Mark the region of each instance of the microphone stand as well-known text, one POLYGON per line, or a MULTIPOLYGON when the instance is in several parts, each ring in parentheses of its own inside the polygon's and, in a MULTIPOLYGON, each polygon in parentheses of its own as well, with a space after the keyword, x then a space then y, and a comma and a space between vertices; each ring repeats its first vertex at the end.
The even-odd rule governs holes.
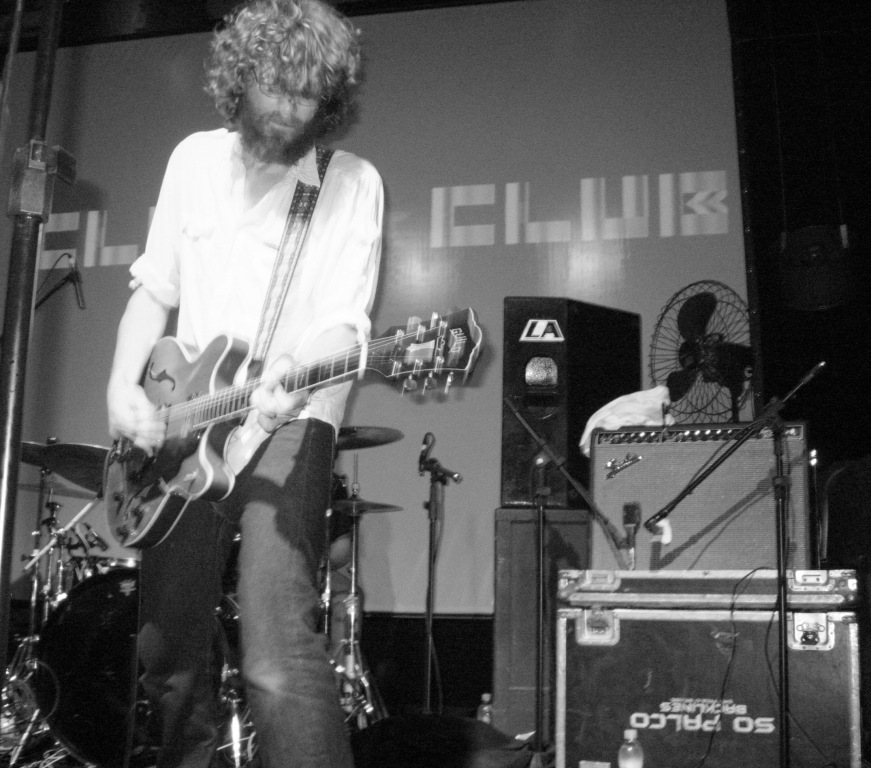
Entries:
POLYGON ((603 529, 618 555, 625 545, 625 541, 611 522, 599 509, 588 492, 565 468, 565 459, 557 455, 545 439, 541 437, 526 420, 508 396, 502 399, 536 444, 538 451, 535 462, 539 475, 535 496, 537 503, 536 534, 536 580, 537 584, 536 607, 537 632, 536 637, 535 714, 535 737, 530 768, 542 767, 544 717, 543 704, 545 618, 545 588, 546 584, 544 534, 546 500, 551 490, 544 484, 544 470, 547 463, 552 463, 586 503, 593 518, 603 529))
MULTIPOLYGON (((620 533, 607 516, 602 513, 585 487, 574 478, 565 466, 566 461, 553 450, 546 440, 542 438, 526 420, 508 396, 503 400, 533 440, 538 448, 537 461, 541 459, 542 453, 559 470, 562 475, 578 494, 588 507, 588 511, 593 520, 600 525, 618 555, 626 547, 626 539, 621 537, 620 533)), ((624 555, 622 564, 627 569, 632 569, 628 559, 624 555)))
POLYGON ((786 577, 787 553, 787 495, 788 479, 785 474, 783 458, 783 440, 784 426, 780 413, 787 402, 825 367, 825 362, 821 361, 811 369, 793 389, 782 399, 772 398, 760 417, 752 422, 736 437, 731 445, 680 492, 673 500, 645 522, 644 526, 648 531, 655 532, 658 525, 665 518, 730 456, 768 423, 774 439, 775 472, 772 481, 775 501, 776 535, 777 598, 776 608, 779 624, 778 640, 779 652, 779 744, 781 768, 790 768, 789 680, 788 673, 787 586, 786 577))
POLYGON ((535 461, 537 480, 534 496, 536 500, 536 555, 535 562, 537 587, 536 591, 535 612, 537 623, 535 650, 536 667, 535 674, 535 735, 533 745, 533 759, 530 764, 531 768, 537 768, 540 764, 539 756, 544 753, 543 738, 543 718, 544 708, 543 683, 545 675, 544 650, 546 640, 545 623, 546 590, 545 555, 545 513, 551 490, 546 484, 546 468, 549 461, 540 453, 535 461))
POLYGON ((428 511, 429 525, 428 567, 428 581, 425 612, 425 629, 427 637, 423 714, 431 714, 432 667, 435 654, 433 634, 433 621, 435 594, 435 568, 437 556, 438 523, 442 520, 444 509, 444 490, 449 480, 459 484, 463 479, 461 474, 454 472, 443 467, 437 459, 429 456, 436 439, 428 432, 424 439, 424 451, 419 462, 419 472, 422 476, 426 472, 430 472, 430 485, 429 500, 423 504, 428 511))

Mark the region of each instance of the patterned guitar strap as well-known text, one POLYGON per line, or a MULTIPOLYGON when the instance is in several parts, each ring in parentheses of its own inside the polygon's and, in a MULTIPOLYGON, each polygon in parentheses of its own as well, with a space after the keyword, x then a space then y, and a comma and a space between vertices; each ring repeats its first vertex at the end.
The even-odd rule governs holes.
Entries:
MULTIPOLYGON (((258 375, 268 352, 290 284, 299 260, 321 187, 311 184, 306 184, 298 180, 279 247, 253 346, 252 365, 249 369, 249 375, 258 375)), ((320 181, 322 185, 334 150, 316 147, 316 163, 320 181)))

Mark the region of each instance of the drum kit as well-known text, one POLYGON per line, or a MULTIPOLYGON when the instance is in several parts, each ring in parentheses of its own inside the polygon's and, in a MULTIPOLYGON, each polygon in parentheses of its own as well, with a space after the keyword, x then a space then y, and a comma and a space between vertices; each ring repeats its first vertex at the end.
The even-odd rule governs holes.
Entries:
MULTIPOLYGON (((138 563, 133 550, 112 551, 113 543, 100 536, 97 515, 101 518, 103 471, 108 450, 95 445, 23 443, 22 462, 40 468, 40 484, 27 487, 39 494, 33 553, 23 567, 31 585, 27 635, 20 640, 8 667, 2 693, 2 717, 0 721, 0 756, 12 768, 38 753, 43 761, 49 749, 65 753, 82 762, 108 768, 153 766, 154 750, 148 735, 148 706, 137 684, 136 639, 138 616, 138 563), (67 524, 60 524, 58 497, 76 497, 90 500, 67 524), (77 486, 58 484, 57 476, 77 486)), ((398 430, 375 427, 343 427, 338 435, 336 451, 354 451, 354 474, 349 493, 345 479, 334 474, 331 508, 326 511, 326 527, 330 550, 322 565, 321 626, 335 673, 340 701, 349 730, 361 729, 388 715, 360 651, 362 605, 359 584, 359 521, 364 514, 400 510, 395 506, 365 501, 359 495, 356 451, 397 441, 404 436, 398 430)), ((257 745, 239 672, 238 627, 240 616, 230 580, 217 614, 216 653, 222 662, 219 692, 222 722, 217 757, 220 766, 243 768, 253 759, 257 745)))

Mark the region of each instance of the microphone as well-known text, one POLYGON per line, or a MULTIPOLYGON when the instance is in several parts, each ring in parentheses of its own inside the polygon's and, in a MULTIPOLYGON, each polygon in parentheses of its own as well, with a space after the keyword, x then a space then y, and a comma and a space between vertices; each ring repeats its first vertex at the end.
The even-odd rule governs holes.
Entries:
POLYGON ((630 569, 634 570, 636 565, 635 560, 636 535, 641 523, 641 512, 640 505, 636 503, 629 503, 624 505, 623 510, 623 525, 626 532, 625 546, 629 554, 630 569))
POLYGON ((435 436, 430 432, 426 432, 423 438, 420 456, 419 457, 418 469, 420 476, 424 474, 426 467, 426 463, 429 459, 429 457, 435 442, 435 436))
POLYGON ((78 266, 76 258, 71 254, 67 254, 70 262, 69 271, 69 277, 74 286, 78 308, 82 310, 86 308, 85 300, 83 290, 83 282, 81 273, 78 266))

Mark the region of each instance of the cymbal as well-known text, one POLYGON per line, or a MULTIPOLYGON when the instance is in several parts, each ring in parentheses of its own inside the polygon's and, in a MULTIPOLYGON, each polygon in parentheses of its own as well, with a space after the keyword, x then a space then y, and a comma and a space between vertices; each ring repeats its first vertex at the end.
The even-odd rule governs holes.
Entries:
POLYGON ((45 450, 47 445, 26 441, 22 443, 22 449, 21 460, 25 463, 41 467, 46 466, 46 457, 45 450))
POLYGON ((25 441, 22 445, 22 461, 43 469, 47 469, 71 482, 95 492, 101 488, 103 480, 103 471, 108 449, 100 446, 69 443, 42 444, 25 441))
MULTIPOLYGON (((66 498, 93 499, 95 494, 91 492, 76 487, 55 483, 46 483, 45 492, 52 491, 54 496, 66 498)), ((19 483, 19 490, 37 493, 41 490, 39 483, 19 483)))
POLYGON ((401 511, 402 507, 386 504, 366 501, 362 499, 350 497, 352 498, 337 500, 332 503, 332 511, 344 514, 360 514, 372 512, 380 512, 401 511))
POLYGON ((340 428, 337 440, 337 451, 354 450, 378 446, 401 440, 404 436, 402 432, 391 428, 366 426, 360 427, 349 426, 340 428))

